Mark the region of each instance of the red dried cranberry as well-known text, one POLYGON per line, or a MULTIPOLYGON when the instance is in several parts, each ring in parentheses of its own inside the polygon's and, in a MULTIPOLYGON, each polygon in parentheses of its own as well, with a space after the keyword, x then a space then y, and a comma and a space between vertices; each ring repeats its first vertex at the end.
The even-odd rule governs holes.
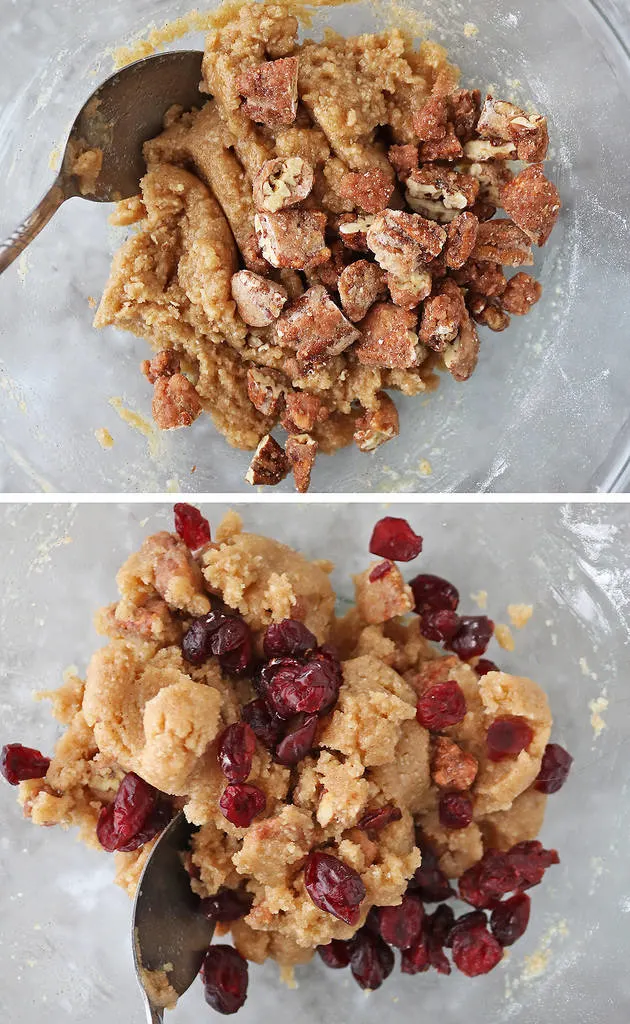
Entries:
POLYGON ((391 973, 394 965, 394 953, 379 936, 362 929, 353 938, 350 963, 352 975, 362 989, 377 990, 391 973))
POLYGON ((375 582, 387 575, 393 569, 393 562, 385 560, 377 564, 369 573, 369 582, 375 582))
POLYGON ((453 938, 452 953, 454 962, 460 971, 469 977, 474 977, 487 973, 497 965, 503 957, 503 950, 497 940, 483 927, 478 927, 458 930, 453 938))
POLYGON ((382 907, 379 912, 379 928, 381 936, 388 945, 401 949, 406 949, 412 946, 422 931, 424 916, 424 909, 419 897, 411 891, 403 896, 401 905, 382 907))
POLYGON ((487 850, 479 862, 464 872, 459 880, 459 889, 461 898, 474 906, 481 908, 492 906, 505 895, 528 888, 539 883, 548 867, 559 862, 557 851, 544 849, 539 841, 527 841, 515 845, 508 851, 503 853, 495 850, 487 850))
POLYGON ((269 749, 274 749, 283 729, 285 723, 274 712, 270 711, 263 698, 258 698, 244 705, 241 710, 242 719, 248 724, 258 739, 269 749))
POLYGON ((476 674, 481 677, 490 672, 496 672, 501 671, 493 661, 484 658, 480 658, 474 667, 476 674))
POLYGON ((114 828, 113 819, 113 803, 108 805, 104 805, 99 812, 96 828, 96 832, 97 838, 103 849, 109 852, 114 852, 117 848, 118 837, 114 828))
POLYGON ((174 507, 174 523, 176 532, 190 550, 194 551, 202 547, 210 541, 211 535, 209 521, 204 518, 196 507, 186 503, 176 503, 174 507))
POLYGON ((459 917, 453 924, 449 932, 444 941, 444 946, 451 947, 455 936, 460 930, 468 930, 480 927, 486 929, 488 921, 486 914, 481 910, 475 910, 459 917))
POLYGON ((246 999, 248 983, 248 963, 235 948, 227 945, 218 944, 210 946, 203 962, 201 973, 206 1001, 215 1011, 226 1015, 235 1013, 242 1007, 246 999))
POLYGON ((491 931, 502 947, 510 946, 522 936, 526 930, 529 921, 531 901, 530 897, 525 893, 518 893, 509 899, 500 903, 493 909, 490 920, 491 931))
POLYGON ((219 801, 219 806, 224 816, 234 825, 241 828, 249 827, 254 818, 264 810, 266 805, 266 798, 264 792, 254 785, 243 783, 227 785, 219 801))
POLYGON ((455 895, 454 891, 451 887, 446 876, 439 867, 438 860, 434 850, 422 835, 417 835, 417 843, 422 853, 422 861, 420 866, 414 874, 414 884, 421 899, 425 902, 431 903, 446 900, 455 895))
POLYGON ((426 924, 427 930, 433 940, 442 947, 446 944, 455 920, 455 916, 451 907, 446 904, 440 904, 433 913, 426 918, 426 924))
POLYGON ((157 799, 157 791, 134 772, 130 772, 125 775, 120 785, 113 803, 113 827, 118 839, 118 848, 126 844, 142 830, 155 806, 157 799))
POLYGON ((360 905, 366 894, 365 886, 358 873, 338 858, 321 851, 314 851, 307 858, 304 873, 305 887, 310 897, 318 908, 329 913, 350 925, 356 925, 360 916, 360 905))
POLYGON ((245 782, 251 771, 253 758, 256 747, 256 737, 249 725, 244 722, 237 722, 227 727, 219 737, 217 757, 221 770, 230 783, 245 782))
POLYGON ((460 829, 468 827, 472 823, 473 813, 473 806, 472 801, 466 793, 447 793, 441 794, 439 802, 439 821, 445 827, 451 829, 460 829))
POLYGON ((291 619, 285 619, 278 623, 273 623, 266 630, 263 642, 263 650, 266 657, 271 658, 303 654, 317 647, 317 639, 309 629, 300 621, 291 619))
POLYGON ((454 725, 462 721, 466 714, 467 709, 465 696, 457 682, 452 680, 448 680, 436 684, 430 687, 423 693, 418 701, 416 715, 418 722, 427 729, 438 731, 454 725))
POLYGON ((430 966, 430 952, 428 935, 423 933, 409 949, 402 951, 401 960, 401 972, 406 974, 413 975, 428 971, 430 966))
POLYGON ((328 709, 337 699, 339 686, 339 673, 331 658, 314 654, 305 664, 293 658, 285 658, 269 664, 261 673, 264 689, 263 695, 269 707, 282 718, 287 719, 299 713, 314 714, 328 709))
POLYGON ((486 738, 487 753, 490 760, 497 762, 506 759, 514 759, 529 746, 533 739, 534 735, 532 728, 524 718, 517 716, 505 716, 496 719, 492 722, 487 731, 486 738))
POLYGON ((455 611, 459 603, 459 594, 454 585, 442 578, 429 574, 421 574, 414 578, 410 583, 415 602, 415 611, 420 615, 443 610, 455 611))
POLYGON ((116 852, 131 852, 140 848, 164 830, 172 818, 173 814, 173 809, 171 801, 160 794, 157 804, 141 830, 137 833, 127 842, 116 847, 116 852))
POLYGON ((212 638, 222 623, 226 621, 225 613, 213 610, 205 615, 197 618, 192 621, 187 631, 184 635, 181 644, 183 656, 190 664, 199 665, 209 658, 213 652, 212 647, 212 638))
POLYGON ((363 928, 377 935, 380 935, 380 924, 379 913, 380 907, 372 906, 366 918, 363 928))
POLYGON ((326 945, 321 945, 316 948, 322 960, 329 968, 336 969, 340 969, 348 966, 350 962, 350 955, 352 947, 351 942, 337 939, 333 939, 326 945))
POLYGON ((462 616, 460 620, 460 628, 453 638, 448 642, 447 647, 455 653, 464 661, 483 654, 487 648, 494 631, 494 623, 487 616, 462 616))
POLYGON ((518 888, 522 890, 536 885, 541 882, 545 872, 551 865, 557 865, 560 861, 557 851, 553 849, 546 850, 538 840, 522 841, 514 846, 508 851, 508 858, 518 877, 518 888))
POLYGON ((209 919, 213 921, 230 922, 241 918, 248 914, 253 902, 253 894, 240 890, 221 889, 215 895, 202 899, 199 906, 200 911, 209 919))
POLYGON ((40 751, 16 743, 3 746, 0 756, 0 773, 10 785, 16 785, 23 781, 45 777, 50 764, 50 759, 44 756, 40 751))
POLYGON ((276 748, 275 757, 278 762, 286 766, 291 766, 296 764, 304 758, 312 748, 318 723, 318 719, 316 715, 296 716, 295 722, 276 748))
POLYGON ((417 557, 422 550, 422 538, 414 532, 406 520, 394 517, 384 517, 375 524, 369 547, 370 553, 386 559, 407 562, 417 557))
POLYGON ((546 746, 542 759, 541 768, 534 785, 537 790, 549 795, 554 793, 561 789, 567 778, 574 758, 559 744, 551 743, 546 746))
POLYGON ((249 669, 252 663, 253 649, 251 634, 248 626, 243 619, 236 617, 227 617, 219 626, 212 636, 210 642, 212 653, 218 658, 221 668, 233 675, 241 675, 249 669))
POLYGON ((392 805, 385 805, 383 807, 369 811, 361 818, 357 824, 357 828, 366 832, 370 838, 375 835, 391 823, 401 820, 402 816, 402 811, 398 808, 392 805))
POLYGON ((435 612, 429 612, 422 617, 420 621, 420 631, 423 636, 432 641, 437 642, 444 642, 454 637, 459 628, 460 621, 459 617, 455 612, 447 610, 442 610, 435 612))
POLYGON ((441 945, 429 935, 428 941, 429 955, 429 964, 441 974, 450 975, 451 971, 451 967, 447 957, 441 945))

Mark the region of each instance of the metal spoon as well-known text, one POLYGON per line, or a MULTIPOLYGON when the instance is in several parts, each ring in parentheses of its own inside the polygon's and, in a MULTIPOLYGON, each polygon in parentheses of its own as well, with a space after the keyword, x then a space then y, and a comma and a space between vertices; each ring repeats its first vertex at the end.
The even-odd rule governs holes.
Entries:
POLYGON ((60 173, 50 189, 35 209, 0 247, 0 274, 12 263, 43 228, 66 199, 77 196, 95 202, 112 202, 138 194, 140 180, 146 169, 142 155, 142 144, 161 131, 163 115, 172 104, 180 104, 186 111, 200 102, 201 63, 203 55, 200 51, 180 51, 155 55, 136 62, 115 73, 101 85, 84 105, 73 125, 66 147, 60 173), (73 150, 79 139, 89 148, 100 148, 103 152, 103 165, 92 194, 81 196, 76 176, 72 174, 73 150))
POLYGON ((161 970, 169 964, 168 980, 179 996, 190 987, 198 974, 206 951, 211 941, 214 929, 214 924, 199 912, 199 899, 192 891, 189 877, 182 863, 181 852, 186 850, 191 836, 197 829, 186 820, 183 812, 176 816, 163 833, 150 855, 141 876, 133 908, 132 941, 137 978, 144 995, 148 1024, 162 1024, 164 1011, 153 1003, 145 986, 144 971, 161 970))

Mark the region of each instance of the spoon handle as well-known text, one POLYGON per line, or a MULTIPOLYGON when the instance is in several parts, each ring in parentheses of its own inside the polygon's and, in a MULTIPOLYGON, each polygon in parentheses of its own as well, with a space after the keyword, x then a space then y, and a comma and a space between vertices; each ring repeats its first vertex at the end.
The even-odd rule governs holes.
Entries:
POLYGON ((152 1005, 148 998, 145 1001, 147 1024, 163 1024, 164 1018, 164 1013, 163 1009, 155 1007, 152 1005))
POLYGON ((0 243, 0 274, 9 267, 46 225, 67 197, 67 193, 57 180, 35 209, 12 234, 9 238, 0 243))

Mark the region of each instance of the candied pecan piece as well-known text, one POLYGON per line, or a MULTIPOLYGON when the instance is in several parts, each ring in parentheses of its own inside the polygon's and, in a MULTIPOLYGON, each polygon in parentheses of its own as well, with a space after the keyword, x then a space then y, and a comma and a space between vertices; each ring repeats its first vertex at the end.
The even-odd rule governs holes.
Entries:
POLYGON ((474 203, 479 191, 479 182, 472 176, 434 165, 425 165, 420 169, 412 172, 406 181, 406 198, 412 209, 416 209, 416 202, 441 202, 446 209, 462 210, 474 203))
POLYGON ((457 338, 461 326, 467 315, 461 290, 455 283, 447 278, 441 285, 438 294, 426 300, 423 306, 419 337, 421 342, 436 351, 443 352, 449 344, 457 338))
POLYGON ((357 358, 362 365, 389 368, 407 368, 417 365, 418 358, 417 349, 418 338, 416 332, 417 314, 401 309, 388 301, 374 304, 361 324, 362 337, 355 347, 357 358))
POLYGON ((244 110, 252 120, 264 124, 272 129, 291 124, 296 120, 298 97, 297 87, 298 67, 298 57, 287 57, 264 63, 256 67, 249 68, 240 76, 237 86, 240 94, 245 97, 244 110))
POLYGON ((323 286, 315 285, 309 289, 286 309, 278 320, 276 329, 278 341, 285 346, 297 346, 297 359, 301 362, 326 360, 338 355, 360 337, 359 331, 350 323, 332 300, 323 286))
POLYGON ((312 190, 314 179, 313 167, 299 156, 266 160, 252 181, 252 187, 255 207, 258 211, 274 213, 281 209, 295 205, 306 198, 312 190))
POLYGON ((261 440, 253 456, 245 478, 250 485, 275 485, 282 481, 287 475, 289 468, 287 457, 281 447, 268 433, 261 440))
POLYGON ((286 444, 286 454, 293 473, 296 487, 299 493, 304 493, 309 489, 311 473, 315 462, 318 446, 317 441, 306 433, 289 435, 286 444))
POLYGON ((479 224, 479 220, 472 212, 466 211, 458 215, 449 225, 447 231, 447 239, 444 252, 446 265, 450 268, 455 269, 463 267, 470 257, 475 246, 479 224))
POLYGON ((545 177, 541 164, 535 164, 527 167, 502 187, 500 195, 503 207, 514 222, 536 245, 541 246, 546 242, 557 220, 561 206, 560 195, 555 185, 545 177))
POLYGON ((201 412, 201 404, 198 393, 188 378, 180 373, 176 373, 169 377, 160 375, 155 381, 152 408, 154 420, 160 429, 173 429, 191 425, 201 412))
POLYGON ((440 787, 458 791, 468 790, 474 782, 478 769, 478 764, 475 757, 458 746, 455 742, 444 736, 435 736, 433 743, 431 761, 431 773, 434 783, 440 787))
POLYGON ((419 155, 418 146, 411 144, 395 145, 390 147, 387 153, 388 159, 400 180, 405 182, 411 172, 417 169, 419 165, 419 155))
POLYGON ((420 109, 412 113, 412 124, 415 135, 424 142, 444 139, 447 133, 447 127, 449 111, 447 96, 431 96, 420 109))
POLYGON ((380 403, 375 410, 365 410, 364 414, 355 422, 354 440, 361 451, 368 452, 372 451, 399 434, 399 419, 396 407, 391 398, 384 392, 378 392, 376 397, 380 403))
POLYGON ((477 134, 484 139, 504 141, 512 141, 509 128, 511 120, 524 113, 521 109, 508 101, 496 100, 488 93, 481 110, 476 128, 477 134))
POLYGON ((501 295, 505 290, 507 281, 499 264, 488 262, 477 262, 470 260, 459 270, 455 270, 452 276, 456 283, 462 286, 470 286, 472 290, 486 296, 492 296, 501 295))
POLYGON ((270 368, 249 367, 247 371, 247 391, 249 399, 257 410, 265 416, 277 416, 281 409, 287 384, 286 379, 281 372, 270 368))
POLYGON ((465 158, 474 162, 478 162, 508 160, 516 159, 516 145, 512 142, 502 142, 477 138, 469 141, 463 146, 463 154, 465 158))
POLYGON ((510 323, 510 316, 501 308, 501 301, 496 298, 491 298, 471 291, 467 297, 467 306, 473 318, 476 322, 486 326, 496 332, 500 332, 506 329, 510 323))
POLYGON ((324 236, 326 224, 326 216, 322 211, 300 210, 282 210, 275 213, 257 213, 253 221, 263 257, 275 268, 289 268, 297 270, 315 266, 326 261, 330 255, 330 251, 326 246, 324 236))
POLYGON ((298 433, 312 430, 317 423, 325 421, 329 417, 329 412, 319 396, 304 392, 297 391, 286 394, 286 410, 281 422, 283 427, 291 433, 298 433))
POLYGON ((373 303, 384 296, 386 290, 384 273, 377 265, 366 260, 359 260, 345 268, 339 277, 338 284, 339 295, 343 309, 349 319, 356 322, 364 318, 373 303))
POLYGON ((529 238, 527 234, 510 219, 499 219, 479 224, 476 243, 471 257, 476 260, 511 266, 533 265, 533 257, 529 238))
POLYGON ((179 372, 180 368, 180 361, 179 357, 173 349, 160 350, 151 360, 144 360, 141 367, 143 373, 151 384, 155 384, 159 377, 170 377, 179 372))
POLYGON ((523 272, 519 272, 511 278, 502 294, 501 304, 505 310, 514 315, 526 315, 530 310, 540 299, 542 292, 542 285, 529 275, 523 272))
POLYGON ((422 142, 419 149, 421 165, 428 162, 445 161, 454 161, 462 158, 465 152, 460 141, 455 133, 453 125, 449 122, 446 135, 443 139, 425 142, 422 142))
POLYGON ((231 290, 232 296, 236 303, 239 314, 245 323, 254 327, 262 327, 271 325, 278 317, 287 300, 287 292, 283 285, 276 283, 248 270, 241 270, 233 275, 231 281, 231 290))
POLYGON ((455 133, 461 142, 465 142, 472 138, 479 115, 480 109, 480 90, 473 90, 459 89, 452 93, 448 98, 450 120, 452 121, 455 133))
POLYGON ((339 239, 335 239, 329 243, 330 256, 326 261, 307 271, 306 275, 309 285, 321 284, 330 292, 337 292, 339 278, 346 266, 347 249, 339 239))
POLYGON ((351 214, 344 214, 339 217, 338 226, 339 236, 345 247, 353 251, 365 253, 370 251, 367 242, 367 233, 376 218, 372 215, 358 216, 351 214))
POLYGON ((510 134, 516 145, 517 158, 526 163, 536 163, 544 160, 547 154, 549 142, 549 138, 546 118, 538 114, 524 114, 513 119, 510 123, 510 134))
POLYGON ((382 268, 402 278, 419 269, 420 264, 427 263, 441 252, 446 239, 446 231, 433 222, 424 218, 417 214, 391 210, 385 210, 376 216, 367 233, 367 243, 382 268))
POLYGON ((433 277, 429 270, 421 270, 412 273, 404 278, 399 278, 389 272, 387 276, 387 283, 393 303, 404 309, 413 310, 431 293, 433 277))
POLYGON ((465 381, 470 377, 477 364, 479 349, 479 338, 475 327, 466 310, 464 319, 457 338, 452 343, 448 345, 442 356, 444 364, 456 381, 465 381))
POLYGON ((350 200, 359 208, 369 213, 377 213, 386 208, 394 189, 392 177, 380 168, 371 168, 364 172, 348 172, 343 175, 337 187, 337 191, 340 196, 350 200))

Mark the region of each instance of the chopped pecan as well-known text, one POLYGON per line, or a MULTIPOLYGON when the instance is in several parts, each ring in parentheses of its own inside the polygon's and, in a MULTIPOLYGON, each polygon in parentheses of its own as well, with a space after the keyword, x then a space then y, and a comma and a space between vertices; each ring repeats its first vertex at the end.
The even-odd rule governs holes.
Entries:
POLYGON ((344 316, 323 286, 317 285, 310 288, 299 298, 290 304, 277 322, 277 337, 281 345, 290 346, 297 346, 297 359, 301 362, 322 362, 339 354, 360 337, 359 332, 344 316))
POLYGON ((316 459, 318 447, 317 441, 307 433, 291 434, 286 441, 286 455, 292 470, 297 491, 302 494, 309 490, 311 473, 316 459))
POLYGON ((399 278, 389 272, 387 276, 387 282, 392 300, 395 305, 407 310, 415 309, 431 292, 433 279, 430 270, 424 269, 412 273, 404 278, 399 278))
POLYGON ((512 266, 533 265, 533 257, 527 234, 510 219, 497 219, 484 222, 479 225, 476 243, 471 257, 476 260, 489 262, 512 266))
POLYGON ((426 300, 423 306, 419 335, 420 341, 437 352, 443 352, 449 344, 456 339, 462 323, 467 316, 462 293, 458 286, 452 281, 447 278, 440 286, 438 294, 426 300))
POLYGON ((413 596, 410 588, 405 582, 399 569, 394 562, 389 562, 389 570, 384 572, 375 579, 370 579, 373 568, 383 563, 373 562, 365 572, 355 577, 356 606, 362 621, 369 624, 378 624, 404 614, 413 608, 413 596))
POLYGON ((278 317, 287 300, 287 292, 283 285, 276 283, 248 270, 241 270, 233 275, 231 281, 231 292, 239 313, 245 323, 254 327, 262 327, 271 325, 278 317))
POLYGON ((373 215, 360 216, 356 216, 352 214, 342 214, 339 219, 338 224, 338 229, 340 238, 344 245, 353 251, 362 252, 369 252, 369 248, 367 242, 367 233, 375 218, 373 215))
POLYGON ((505 184, 501 190, 501 201, 504 208, 514 222, 537 246, 542 246, 547 240, 557 220, 561 206, 560 196, 556 186, 545 177, 541 164, 535 164, 525 168, 511 181, 505 184))
POLYGON ((264 124, 273 129, 291 124, 296 120, 298 96, 297 88, 298 62, 297 57, 287 57, 265 63, 248 69, 240 77, 237 85, 240 94, 245 97, 244 110, 252 120, 264 124))
POLYGON ((335 239, 329 243, 330 257, 324 262, 306 273, 310 285, 319 284, 324 285, 328 291, 333 292, 337 291, 340 276, 346 266, 347 249, 339 239, 335 239))
POLYGON ((482 107, 476 128, 478 136, 485 139, 504 141, 512 141, 509 128, 511 120, 523 113, 522 109, 507 101, 496 100, 488 93, 482 107))
POLYGON ((501 302, 498 298, 492 298, 473 292, 469 292, 466 301, 469 310, 474 320, 478 323, 487 326, 493 331, 500 332, 506 329, 510 323, 510 316, 502 309, 501 302))
POLYGON ((198 393, 188 378, 180 373, 176 373, 171 376, 160 376, 155 380, 152 407, 154 420, 160 429, 173 429, 186 426, 190 426, 201 412, 201 404, 198 393))
POLYGON ((411 172, 417 169, 419 165, 419 157, 418 146, 411 144, 404 145, 395 145, 390 147, 387 153, 388 159, 400 180, 405 182, 411 172))
POLYGON ((447 232, 447 241, 445 247, 445 261, 448 268, 457 269, 463 267, 468 260, 475 246, 479 225, 479 219, 471 212, 466 211, 458 215, 449 225, 447 232))
POLYGON ((363 319, 374 302, 383 297, 386 290, 384 273, 377 265, 366 260, 359 260, 344 269, 339 278, 338 283, 339 295, 343 309, 349 319, 356 322, 363 319))
POLYGON ((478 769, 478 763, 475 757, 458 746, 455 742, 444 736, 435 736, 432 743, 431 766, 431 773, 433 781, 439 787, 462 792, 469 789, 472 785, 476 777, 478 769))
POLYGON ((412 116, 412 124, 415 135, 423 142, 440 140, 446 138, 449 115, 447 96, 431 96, 420 109, 415 111, 412 116))
POLYGON ((516 158, 516 147, 514 143, 510 142, 502 143, 494 140, 474 139, 464 144, 463 153, 468 160, 476 162, 507 160, 511 160, 516 158))
POLYGON ((287 457, 281 447, 268 433, 261 440, 254 454, 245 478, 248 483, 254 486, 259 485, 276 485, 287 476, 289 469, 287 457))
POLYGON ((470 259, 460 270, 456 270, 452 275, 457 284, 465 286, 470 286, 472 290, 486 296, 492 296, 501 295, 505 290, 507 282, 500 265, 495 263, 487 262, 476 262, 470 259))
POLYGON ((151 384, 155 384, 158 377, 169 377, 179 372, 180 368, 180 361, 179 357, 175 351, 171 349, 159 351, 151 360, 144 360, 141 367, 143 373, 151 384))
POLYGON ((391 175, 379 168, 371 168, 364 172, 349 172, 345 173, 338 184, 337 189, 339 195, 350 200, 359 208, 369 213, 377 213, 386 208, 393 192, 394 186, 391 175))
POLYGON ((365 410, 364 414, 355 422, 354 441, 362 452, 371 452, 399 434, 399 419, 396 407, 392 400, 386 393, 381 391, 376 396, 379 402, 378 408, 371 410, 365 410))
POLYGON ((473 162, 466 167, 466 173, 478 180, 479 184, 479 199, 496 208, 500 206, 500 188, 508 181, 512 180, 513 174, 504 161, 488 161, 483 163, 473 162))
POLYGON ((281 422, 282 426, 291 434, 313 430, 317 423, 325 421, 329 415, 329 411, 319 396, 305 392, 295 391, 287 394, 286 399, 286 410, 281 422))
POLYGON ((416 314, 402 309, 389 302, 380 302, 373 306, 361 324, 362 337, 355 347, 357 358, 362 365, 389 368, 406 368, 417 365, 418 357, 417 348, 418 338, 416 333, 417 319, 416 314))
POLYGON ((477 364, 479 349, 479 338, 474 324, 466 311, 458 336, 452 343, 448 345, 442 356, 444 364, 455 380, 462 382, 470 377, 477 364))
POLYGON ((461 142, 465 142, 472 138, 479 115, 481 98, 479 90, 458 89, 448 97, 450 119, 453 123, 455 133, 461 142))
POLYGON ((514 315, 526 315, 535 303, 540 299, 542 292, 542 285, 529 275, 523 272, 519 272, 511 278, 501 296, 501 304, 505 310, 514 315))
POLYGON ((402 278, 419 269, 420 264, 425 264, 440 253, 446 239, 446 232, 439 225, 416 214, 412 214, 401 211, 385 210, 376 216, 367 233, 367 243, 382 268, 402 278))
POLYGON ((286 267, 297 270, 316 266, 326 261, 330 255, 330 251, 326 246, 324 236, 326 224, 326 216, 322 211, 300 210, 284 210, 273 213, 256 213, 254 220, 254 224, 263 257, 275 268, 286 267))
POLYGON ((257 210, 263 212, 274 213, 281 209, 295 205, 305 199, 312 190, 314 179, 313 167, 299 156, 266 160, 252 182, 254 203, 257 210))
POLYGON ((257 410, 265 416, 276 417, 281 410, 287 385, 286 377, 279 371, 269 368, 257 367, 249 367, 247 371, 247 391, 249 399, 257 410))
POLYGON ((516 157, 525 162, 537 162, 545 159, 549 142, 546 118, 536 113, 529 115, 520 108, 506 101, 495 100, 488 94, 477 125, 477 133, 484 139, 496 140, 513 144, 516 157))
POLYGON ((420 163, 440 161, 452 161, 461 159, 465 151, 455 132, 453 125, 449 123, 447 129, 446 135, 443 139, 421 143, 420 148, 420 163))
POLYGON ((448 210, 462 210, 473 204, 479 191, 479 182, 472 176, 434 165, 426 165, 420 169, 412 172, 407 180, 406 187, 406 196, 408 204, 415 210, 416 203, 439 202, 448 210))

